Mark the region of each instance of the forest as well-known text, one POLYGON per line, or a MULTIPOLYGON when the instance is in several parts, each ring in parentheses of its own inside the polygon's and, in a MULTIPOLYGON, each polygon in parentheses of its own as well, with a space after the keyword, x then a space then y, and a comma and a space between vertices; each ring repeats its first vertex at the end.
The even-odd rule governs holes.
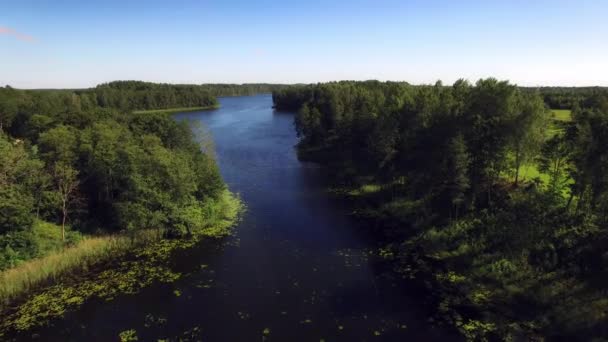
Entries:
POLYGON ((200 107, 204 108, 215 107, 219 104, 214 96, 210 94, 207 88, 195 85, 179 85, 159 84, 137 81, 115 81, 109 83, 100 85, 94 88, 79 92, 80 97, 84 99, 88 103, 93 103, 101 107, 117 108, 123 110, 148 110, 172 108, 187 107, 200 107))
POLYGON ((226 189, 212 155, 200 147, 202 143, 186 122, 177 123, 170 115, 162 113, 134 114, 124 108, 161 108, 171 106, 205 106, 218 104, 215 98, 199 87, 168 86, 137 82, 114 82, 86 91, 24 91, 8 87, 0 88, 0 270, 16 266, 29 259, 43 256, 79 242, 85 236, 123 232, 132 233, 152 228, 166 228, 166 236, 182 236, 206 225, 209 214, 226 189))
POLYGON ((608 254, 605 248, 608 238, 608 149, 608 94, 605 89, 527 88, 490 78, 472 84, 462 79, 449 86, 442 85, 414 86, 404 83, 369 81, 363 82, 345 81, 293 87, 273 92, 274 107, 283 110, 298 110, 293 124, 300 139, 297 148, 300 159, 321 162, 334 176, 335 191, 349 199, 356 215, 385 239, 381 253, 404 278, 420 279, 436 299, 437 321, 454 327, 469 340, 542 340, 547 339, 588 340, 608 334, 606 322, 608 277, 608 254))
POLYGON ((468 340, 588 340, 608 334, 605 321, 608 304, 604 291, 608 288, 608 232, 608 91, 604 88, 527 88, 490 78, 472 84, 462 79, 453 84, 413 85, 405 82, 349 81, 290 86, 266 84, 232 85, 174 85, 132 81, 118 81, 78 90, 21 90, 8 87, 0 88, 0 272, 0 313, 4 314, 13 300, 39 285, 58 280, 63 273, 86 270, 108 259, 149 246, 157 256, 135 260, 132 266, 106 270, 111 276, 85 281, 81 287, 55 287, 32 298, 0 324, 0 338, 6 329, 29 329, 51 317, 59 317, 70 305, 70 298, 113 298, 112 288, 136 289, 156 281, 172 281, 180 276, 170 270, 169 254, 176 245, 193 246, 184 239, 205 230, 209 236, 221 236, 239 211, 240 201, 231 195, 221 177, 208 136, 188 122, 175 120, 170 113, 178 109, 213 109, 220 105, 216 97, 271 92, 275 109, 295 112, 294 126, 298 139, 297 151, 299 159, 321 163, 331 175, 332 192, 347 201, 357 219, 382 241, 377 252, 398 276, 421 284, 432 296, 436 314, 428 319, 453 328, 468 340))
POLYGON ((272 93, 272 91, 286 88, 286 85, 263 84, 218 84, 184 85, 161 84, 138 81, 116 81, 100 85, 94 88, 76 92, 86 104, 91 103, 105 108, 109 107, 124 110, 152 110, 178 108, 203 109, 218 107, 217 97, 234 96, 246 96, 264 93, 272 93))
POLYGON ((257 83, 250 83, 246 84, 202 84, 201 86, 209 92, 213 96, 219 97, 238 96, 250 96, 260 94, 270 94, 274 91, 282 90, 292 86, 293 85, 279 84, 257 83))
POLYGON ((526 90, 533 91, 538 90, 548 106, 553 109, 570 109, 577 105, 588 107, 593 104, 586 102, 592 100, 596 94, 607 93, 608 88, 602 87, 579 87, 575 88, 561 87, 542 87, 538 89, 534 88, 525 88, 526 90))

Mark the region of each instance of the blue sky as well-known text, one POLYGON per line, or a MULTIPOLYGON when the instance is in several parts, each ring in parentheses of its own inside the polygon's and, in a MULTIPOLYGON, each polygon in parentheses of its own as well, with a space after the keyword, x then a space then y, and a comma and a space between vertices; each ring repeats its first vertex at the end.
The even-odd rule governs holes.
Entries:
POLYGON ((200 0, 147 1, 113 0, 96 1, 52 0, 43 1, 15 0, 0 0, 0 83, 22 88, 87 87, 112 80, 127 79, 177 83, 243 83, 247 82, 304 83, 348 79, 404 80, 413 83, 434 83, 438 78, 449 84, 459 78, 475 79, 492 76, 523 85, 608 85, 608 1, 568 0, 512 0, 506 1, 457 0, 397 1, 390 0, 224 1, 200 0))

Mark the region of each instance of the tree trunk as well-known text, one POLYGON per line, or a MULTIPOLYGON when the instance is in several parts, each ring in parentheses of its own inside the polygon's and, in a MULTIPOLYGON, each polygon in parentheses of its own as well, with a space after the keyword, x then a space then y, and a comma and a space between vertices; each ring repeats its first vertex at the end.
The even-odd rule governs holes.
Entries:
POLYGON ((583 190, 579 190, 578 202, 577 202, 575 210, 575 215, 578 215, 581 208, 582 204, 585 199, 586 194, 585 196, 586 189, 587 188, 583 187, 583 190))
POLYGON ((514 180, 514 184, 516 188, 518 185, 519 175, 521 160, 520 154, 518 151, 516 154, 516 162, 515 160, 516 165, 515 182, 514 180))
POLYGON ((552 171, 551 188, 554 192, 557 188, 557 184, 558 184, 560 161, 558 160, 554 162, 554 166, 552 171))
POLYGON ((63 214, 62 223, 62 241, 65 242, 65 221, 66 223, 67 212, 65 203, 64 201, 63 207, 63 211, 62 209, 63 214))

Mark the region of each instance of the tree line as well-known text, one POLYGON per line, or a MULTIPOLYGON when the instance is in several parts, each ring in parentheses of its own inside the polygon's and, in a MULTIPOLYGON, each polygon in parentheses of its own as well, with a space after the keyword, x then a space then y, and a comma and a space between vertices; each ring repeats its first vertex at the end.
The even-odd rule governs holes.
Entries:
POLYGON ((289 87, 285 85, 263 84, 212 84, 190 85, 161 84, 138 81, 116 81, 100 85, 94 88, 76 92, 82 100, 101 107, 118 108, 122 110, 150 110, 189 107, 215 107, 219 105, 215 97, 234 96, 246 96, 267 93, 289 87))
POLYGON ((219 105, 216 98, 210 93, 206 87, 195 85, 183 85, 161 84, 137 81, 116 81, 105 84, 99 85, 95 88, 83 91, 78 94, 101 107, 118 108, 124 110, 148 110, 187 107, 211 107, 219 105))
POLYGON ((216 103, 216 99, 205 91, 190 87, 145 84, 136 82, 120 82, 104 85, 88 91, 24 91, 8 87, 0 88, 0 269, 10 267, 24 260, 42 255, 48 242, 38 235, 35 228, 48 222, 58 226, 66 242, 82 233, 132 231, 150 228, 166 228, 170 236, 182 235, 203 226, 215 200, 225 188, 216 164, 211 155, 201 150, 201 143, 186 122, 177 122, 168 115, 157 113, 136 114, 123 110, 123 101, 130 108, 164 106, 204 105, 216 103), (145 104, 148 98, 169 100, 145 104))
POLYGON ((292 85, 280 84, 254 83, 247 84, 202 84, 201 86, 209 92, 213 96, 219 97, 242 96, 250 96, 260 94, 270 94, 274 91, 276 91, 289 88, 292 85))
POLYGON ((396 268, 405 275, 422 274, 429 278, 438 297, 438 315, 471 339, 485 339, 557 337, 584 340, 607 334, 604 317, 608 304, 602 295, 608 287, 608 256, 604 247, 608 239, 608 153, 605 148, 608 135, 608 96, 603 92, 571 92, 568 96, 582 99, 573 105, 572 120, 559 122, 554 119, 541 90, 522 89, 508 82, 489 78, 472 84, 462 79, 447 87, 438 81, 435 85, 421 86, 390 82, 336 82, 287 88, 272 94, 277 109, 297 109, 294 124, 299 137, 298 152, 300 157, 325 163, 336 176, 336 183, 344 188, 368 219, 373 219, 387 239, 387 248, 382 252, 395 261, 396 268))
POLYGON ((548 106, 553 109, 572 109, 575 107, 590 107, 594 105, 588 101, 593 101, 599 95, 608 93, 608 88, 602 87, 543 87, 539 88, 525 88, 526 90, 533 91, 537 90, 540 92, 548 106))

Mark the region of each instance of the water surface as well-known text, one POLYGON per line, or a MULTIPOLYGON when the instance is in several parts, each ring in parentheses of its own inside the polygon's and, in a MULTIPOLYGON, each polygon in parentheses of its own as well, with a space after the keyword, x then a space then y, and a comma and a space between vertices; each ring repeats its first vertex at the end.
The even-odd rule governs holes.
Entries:
POLYGON ((140 341, 156 341, 160 339, 174 339, 216 341, 380 341, 425 341, 450 339, 446 335, 432 328, 427 322, 430 306, 419 293, 408 291, 406 286, 374 261, 369 252, 374 245, 366 228, 359 226, 339 200, 327 194, 324 171, 315 164, 299 162, 294 151, 296 140, 291 113, 273 111, 271 95, 222 98, 219 110, 177 114, 176 119, 203 123, 212 134, 222 175, 231 190, 240 194, 248 209, 235 231, 235 237, 228 239, 227 243, 205 242, 193 249, 179 254, 174 261, 174 268, 191 274, 171 284, 156 284, 134 295, 124 295, 110 302, 88 301, 78 312, 72 313, 39 332, 41 341, 58 340, 114 341, 122 330, 135 329, 140 341))

